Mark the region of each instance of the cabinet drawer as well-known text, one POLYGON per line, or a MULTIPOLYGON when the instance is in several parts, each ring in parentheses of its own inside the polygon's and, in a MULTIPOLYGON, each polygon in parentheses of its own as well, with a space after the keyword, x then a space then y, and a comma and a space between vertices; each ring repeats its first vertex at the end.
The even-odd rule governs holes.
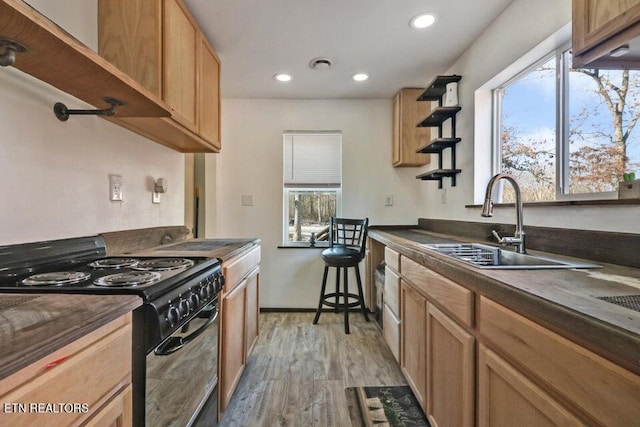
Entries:
POLYGON ((387 267, 385 267, 385 276, 384 297, 384 301, 389 307, 394 314, 399 315, 399 294, 400 278, 394 271, 387 267))
POLYGON ((57 352, 63 355, 53 362, 46 358, 15 374, 21 381, 22 385, 8 393, 0 396, 0 401, 24 405, 27 414, 21 413, 17 410, 2 414, 2 425, 20 426, 41 425, 70 425, 90 415, 120 390, 131 382, 131 367, 132 333, 131 324, 127 324, 78 351, 73 343, 57 352), (51 404, 51 408, 47 408, 45 404, 51 404))
POLYGON ((396 361, 400 362, 400 321, 385 302, 383 309, 383 336, 385 341, 388 345, 396 361))
POLYGON ((222 267, 225 278, 225 288, 228 293, 231 289, 236 285, 245 277, 249 274, 260 261, 260 246, 255 246, 255 247, 228 261, 223 263, 222 267))
POLYGON ((401 262, 402 275, 429 299, 435 302, 451 314, 464 325, 471 327, 473 326, 473 292, 433 271, 402 255, 401 262))
POLYGON ((386 265, 394 269, 395 271, 400 272, 400 254, 397 252, 387 247, 385 247, 385 261, 386 265))
POLYGON ((488 341, 496 351, 507 356, 525 372, 540 383, 545 389, 554 391, 576 406, 581 411, 604 425, 628 426, 637 424, 640 419, 640 377, 612 363, 590 351, 504 307, 482 296, 480 302, 479 327, 482 338, 488 341))

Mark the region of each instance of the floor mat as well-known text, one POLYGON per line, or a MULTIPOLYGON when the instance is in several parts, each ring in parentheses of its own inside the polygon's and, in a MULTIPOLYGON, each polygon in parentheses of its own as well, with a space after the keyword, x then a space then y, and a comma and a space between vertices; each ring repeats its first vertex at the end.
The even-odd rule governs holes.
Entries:
POLYGON ((354 427, 429 427, 430 425, 427 420, 409 386, 362 387, 350 387, 345 390, 347 398, 351 420, 354 427))

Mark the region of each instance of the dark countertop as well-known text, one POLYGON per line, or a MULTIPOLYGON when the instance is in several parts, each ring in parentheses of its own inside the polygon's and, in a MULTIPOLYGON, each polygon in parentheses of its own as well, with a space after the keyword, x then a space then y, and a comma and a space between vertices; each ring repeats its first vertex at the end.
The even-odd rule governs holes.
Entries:
POLYGON ((247 250, 252 246, 260 244, 260 239, 254 238, 244 238, 232 239, 226 238, 224 239, 193 239, 175 243, 158 246, 135 252, 133 255, 138 256, 195 257, 219 258, 224 262, 247 250))
MULTIPOLYGON (((369 229, 369 237, 470 289, 495 301, 543 325, 565 337, 640 375, 640 313, 596 298, 600 296, 640 295, 640 269, 597 262, 604 268, 584 270, 572 269, 548 270, 499 270, 479 269, 419 245, 422 244, 466 241, 459 237, 433 233, 404 227, 377 227, 369 229)), ((564 256, 546 254, 557 258, 576 259, 564 256)), ((534 254, 545 254, 538 251, 529 251, 534 254)))
POLYGON ((143 302, 139 297, 130 295, 99 295, 53 294, 0 294, 0 301, 0 379, 5 378, 40 359, 140 306, 143 302))

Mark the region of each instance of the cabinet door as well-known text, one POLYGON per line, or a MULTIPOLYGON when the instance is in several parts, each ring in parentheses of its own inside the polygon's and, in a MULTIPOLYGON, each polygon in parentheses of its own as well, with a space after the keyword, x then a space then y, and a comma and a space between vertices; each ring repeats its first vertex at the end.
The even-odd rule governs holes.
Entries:
POLYGON ((256 269, 246 280, 246 325, 245 329, 246 333, 246 358, 248 358, 254 347, 259 335, 259 269, 256 269))
POLYGON ((425 410, 426 384, 427 380, 426 376, 426 310, 427 304, 425 298, 403 281, 401 281, 401 349, 400 353, 401 361, 401 369, 421 406, 425 410))
POLYGON ((474 425, 474 337, 432 304, 428 302, 427 308, 427 415, 432 427, 470 427, 474 425))
POLYGON ((247 282, 243 281, 222 297, 221 316, 220 363, 219 381, 220 385, 220 414, 225 410, 243 371, 245 364, 245 329, 246 315, 245 311, 247 290, 247 282))
POLYGON ((132 388, 130 384, 129 386, 117 395, 87 422, 84 426, 89 427, 123 427, 132 425, 132 388))
POLYGON ((210 142, 217 148, 221 148, 220 121, 220 62, 215 53, 204 38, 200 36, 199 45, 198 104, 198 126, 200 135, 206 140, 210 142))
POLYGON ((175 112, 172 117, 191 130, 196 132, 196 117, 197 91, 196 84, 197 46, 199 38, 199 31, 197 26, 190 16, 186 8, 181 0, 166 0, 164 4, 163 59, 163 98, 175 112))
POLYGON ((478 403, 478 427, 547 426, 580 426, 584 424, 555 400, 495 353, 480 344, 478 370, 479 368, 478 403))
POLYGON ((394 99, 393 112, 393 167, 412 166, 421 166, 429 162, 430 157, 428 154, 416 153, 416 150, 427 143, 431 138, 431 128, 420 128, 416 125, 425 118, 431 111, 431 102, 420 102, 415 99, 425 90, 413 88, 405 88, 400 91, 394 99))
POLYGON ((614 57, 610 55, 611 51, 623 45, 640 36, 640 0, 573 0, 572 40, 573 56, 573 65, 583 67, 591 65, 606 68, 639 68, 640 64, 636 55, 629 55, 614 57))
POLYGON ((162 4, 155 0, 98 0, 98 36, 99 54, 154 94, 162 98, 162 45, 161 40, 162 28, 162 4))

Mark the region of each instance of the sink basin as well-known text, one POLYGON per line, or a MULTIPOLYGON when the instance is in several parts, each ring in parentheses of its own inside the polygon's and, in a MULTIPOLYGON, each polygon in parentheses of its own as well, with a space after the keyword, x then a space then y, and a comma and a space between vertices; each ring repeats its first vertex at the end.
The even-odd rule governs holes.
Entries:
POLYGON ((585 268, 599 268, 602 266, 593 264, 577 262, 544 256, 526 254, 522 254, 492 246, 478 243, 444 243, 442 244, 423 244, 423 246, 482 269, 562 269, 585 268))

